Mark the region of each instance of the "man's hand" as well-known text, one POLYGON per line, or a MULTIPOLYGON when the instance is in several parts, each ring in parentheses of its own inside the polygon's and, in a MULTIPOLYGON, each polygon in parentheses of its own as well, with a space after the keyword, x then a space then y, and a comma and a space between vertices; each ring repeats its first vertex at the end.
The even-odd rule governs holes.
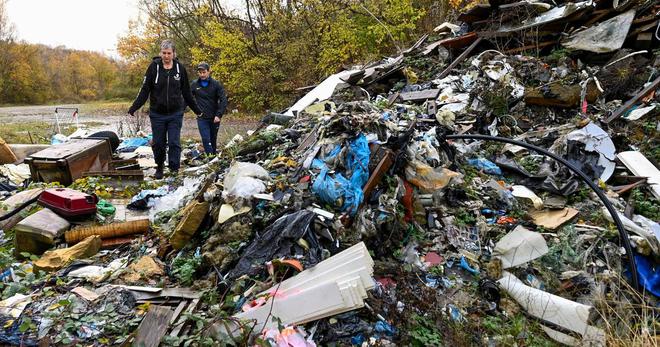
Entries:
POLYGON ((214 118, 214 123, 220 123, 221 119, 220 117, 216 116, 214 118))

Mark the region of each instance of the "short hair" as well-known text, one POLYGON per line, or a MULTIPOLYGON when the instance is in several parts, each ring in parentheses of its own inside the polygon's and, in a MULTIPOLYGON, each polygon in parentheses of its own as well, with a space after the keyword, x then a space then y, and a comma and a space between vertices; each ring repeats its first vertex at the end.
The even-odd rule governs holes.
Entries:
POLYGON ((166 39, 161 42, 160 48, 161 50, 166 49, 172 49, 173 52, 175 52, 175 45, 173 41, 169 39, 166 39))

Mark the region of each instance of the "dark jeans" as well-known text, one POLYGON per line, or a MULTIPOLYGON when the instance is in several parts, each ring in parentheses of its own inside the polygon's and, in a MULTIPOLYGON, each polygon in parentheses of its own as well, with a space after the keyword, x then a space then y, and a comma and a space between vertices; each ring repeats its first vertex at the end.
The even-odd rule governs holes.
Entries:
POLYGON ((219 123, 214 123, 212 117, 211 119, 197 118, 197 123, 204 148, 206 155, 216 154, 217 144, 217 136, 219 128, 219 123))
POLYGON ((180 135, 182 126, 183 114, 167 115, 163 115, 151 112, 150 119, 153 137, 152 149, 154 154, 156 164, 160 166, 164 165, 166 154, 168 158, 168 167, 172 170, 178 170, 180 166, 181 149, 180 140, 180 135))

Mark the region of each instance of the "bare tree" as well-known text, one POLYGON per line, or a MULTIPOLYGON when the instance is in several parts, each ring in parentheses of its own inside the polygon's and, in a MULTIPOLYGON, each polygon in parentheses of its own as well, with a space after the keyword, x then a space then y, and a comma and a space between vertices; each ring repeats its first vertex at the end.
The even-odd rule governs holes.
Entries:
POLYGON ((9 21, 6 8, 7 0, 0 0, 0 41, 9 41, 13 40, 14 36, 14 25, 11 23, 9 21))

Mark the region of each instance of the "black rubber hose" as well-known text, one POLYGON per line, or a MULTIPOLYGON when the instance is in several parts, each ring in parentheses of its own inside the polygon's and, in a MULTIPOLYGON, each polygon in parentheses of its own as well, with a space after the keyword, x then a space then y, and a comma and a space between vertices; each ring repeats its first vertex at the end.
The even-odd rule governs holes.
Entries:
POLYGON ((25 208, 34 203, 37 202, 38 199, 40 195, 37 196, 25 202, 14 209, 8 213, 4 215, 0 216, 0 221, 3 221, 10 218, 18 213, 25 208))
POLYGON ((540 147, 523 142, 511 139, 487 135, 469 134, 448 134, 443 136, 439 135, 439 140, 455 140, 464 139, 493 141, 507 143, 523 147, 530 150, 540 153, 553 159, 567 167, 581 178, 597 195, 603 203, 613 219, 618 230, 622 242, 628 258, 628 262, 631 274, 632 285, 636 290, 641 292, 642 288, 639 287, 638 275, 630 241, 628 234, 623 225, 618 213, 602 191, 592 181, 589 177, 585 175, 582 171, 571 164, 564 159, 540 147))

